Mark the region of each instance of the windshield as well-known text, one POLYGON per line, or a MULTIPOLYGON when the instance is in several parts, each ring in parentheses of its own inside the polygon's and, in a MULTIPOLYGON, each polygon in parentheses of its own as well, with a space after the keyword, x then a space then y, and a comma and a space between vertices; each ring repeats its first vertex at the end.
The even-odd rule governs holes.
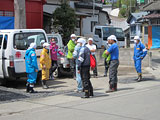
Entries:
POLYGON ((50 43, 51 39, 54 39, 57 44, 58 42, 58 38, 57 37, 49 36, 48 35, 48 39, 50 43))
POLYGON ((43 44, 42 46, 41 41, 45 41, 46 43, 45 35, 43 33, 31 32, 29 33, 16 33, 14 36, 14 43, 13 45, 15 49, 23 50, 27 50, 31 43, 34 43, 32 42, 36 43, 37 47, 36 49, 41 49, 43 48, 43 44))
POLYGON ((124 33, 122 29, 120 28, 107 27, 103 27, 103 39, 106 40, 107 40, 107 39, 110 35, 114 35, 118 38, 124 38, 124 33))

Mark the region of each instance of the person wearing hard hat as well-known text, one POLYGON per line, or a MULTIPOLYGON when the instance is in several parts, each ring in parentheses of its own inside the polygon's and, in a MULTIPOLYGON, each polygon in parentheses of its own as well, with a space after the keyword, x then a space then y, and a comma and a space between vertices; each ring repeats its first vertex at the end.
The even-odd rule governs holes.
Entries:
POLYGON ((144 58, 145 57, 147 53, 147 49, 145 47, 141 42, 141 40, 139 36, 135 36, 134 39, 135 46, 134 47, 134 53, 133 57, 135 66, 135 68, 138 74, 138 78, 136 79, 138 83, 139 82, 142 81, 142 76, 141 63, 144 58))
POLYGON ((41 79, 42 87, 45 89, 49 88, 48 87, 46 83, 47 80, 49 80, 49 71, 51 67, 51 61, 49 53, 50 48, 50 44, 46 43, 43 44, 43 49, 40 56, 40 66, 42 70, 42 81, 41 79))
POLYGON ((74 73, 75 69, 74 71, 75 65, 73 55, 74 49, 76 45, 76 36, 77 35, 73 34, 69 37, 71 37, 71 41, 70 39, 67 45, 68 49, 67 59, 68 58, 70 65, 70 67, 73 77, 75 77, 75 71, 74 73))
POLYGON ((82 82, 80 73, 78 73, 78 61, 80 49, 82 48, 81 44, 83 43, 83 39, 79 38, 77 41, 77 45, 75 47, 73 54, 73 56, 76 61, 75 60, 76 66, 76 76, 77 84, 78 84, 76 92, 82 92, 83 90, 82 82))
POLYGON ((40 43, 42 47, 45 42, 45 40, 42 40, 40 43))
POLYGON ((111 54, 109 55, 111 55, 109 69, 109 89, 110 90, 106 91, 106 93, 108 92, 112 92, 117 91, 117 87, 118 77, 117 77, 119 62, 119 48, 117 44, 117 39, 115 35, 111 35, 110 37, 109 35, 108 42, 108 43, 112 45, 107 49, 106 54, 107 55, 111 54))
POLYGON ((83 86, 85 94, 82 98, 87 98, 92 97, 94 96, 93 92, 93 88, 90 80, 90 55, 91 53, 88 47, 85 46, 86 42, 86 40, 82 38, 80 38, 82 42, 81 41, 80 45, 82 48, 80 49, 78 61, 78 73, 82 74, 81 75, 81 77, 83 84, 83 86))
POLYGON ((62 55, 60 56, 64 56, 64 54, 59 48, 57 44, 56 46, 56 42, 54 38, 52 38, 50 42, 51 46, 50 44, 50 50, 51 58, 52 62, 50 72, 50 79, 54 80, 52 79, 54 79, 53 72, 55 72, 58 66, 57 59, 58 61, 58 57, 57 54, 62 55))
POLYGON ((25 54, 25 59, 26 71, 28 79, 27 80, 26 88, 26 92, 33 93, 35 93, 34 88, 33 90, 34 86, 34 85, 36 82, 38 69, 37 58, 35 50, 36 50, 36 43, 31 43, 29 48, 27 50, 25 54))
MULTIPOLYGON (((93 44, 93 38, 89 38, 88 40, 88 44, 86 45, 89 49, 90 50, 92 55, 95 59, 96 61, 95 51, 96 53, 96 45, 93 44)), ((97 64, 93 71, 94 77, 98 76, 97 69, 97 64)))

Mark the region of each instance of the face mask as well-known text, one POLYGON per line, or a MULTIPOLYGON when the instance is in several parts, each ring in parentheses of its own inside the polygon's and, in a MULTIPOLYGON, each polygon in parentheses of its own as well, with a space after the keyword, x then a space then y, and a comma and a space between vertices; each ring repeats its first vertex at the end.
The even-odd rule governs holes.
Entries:
POLYGON ((77 46, 80 47, 81 46, 80 43, 77 43, 77 46))
POLYGON ((108 44, 109 48, 111 45, 112 44, 108 44))
POLYGON ((75 41, 75 39, 72 39, 72 41, 75 41))
POLYGON ((137 42, 137 40, 134 40, 135 45, 137 42))

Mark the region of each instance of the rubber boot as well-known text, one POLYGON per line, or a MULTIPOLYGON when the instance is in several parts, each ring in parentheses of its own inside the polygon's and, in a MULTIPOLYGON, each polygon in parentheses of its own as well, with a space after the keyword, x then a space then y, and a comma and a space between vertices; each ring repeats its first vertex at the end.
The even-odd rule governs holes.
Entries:
POLYGON ((85 95, 82 97, 80 98, 89 98, 89 91, 87 90, 85 90, 85 95))
POLYGON ((143 81, 142 80, 142 74, 140 72, 139 75, 137 82, 143 81))
POLYGON ((30 84, 29 88, 30 87, 29 89, 31 90, 28 92, 32 93, 36 93, 38 92, 33 90, 35 89, 32 88, 34 88, 34 84, 30 84))
POLYGON ((46 80, 43 80, 41 81, 43 89, 48 89, 48 86, 46 84, 46 80))
POLYGON ((117 83, 114 83, 114 90, 117 91, 117 83))
POLYGON ((109 88, 110 89, 106 91, 106 93, 115 92, 116 91, 115 88, 115 84, 110 84, 109 88))
POLYGON ((31 83, 27 82, 26 87, 26 92, 29 93, 30 89, 30 84, 31 83))
POLYGON ((89 95, 90 97, 94 97, 93 90, 90 90, 89 95))

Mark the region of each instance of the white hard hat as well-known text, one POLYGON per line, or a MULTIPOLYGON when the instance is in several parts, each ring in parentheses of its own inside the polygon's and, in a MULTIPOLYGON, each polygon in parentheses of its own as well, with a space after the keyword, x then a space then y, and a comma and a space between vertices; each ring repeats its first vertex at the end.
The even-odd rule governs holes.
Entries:
POLYGON ((73 38, 71 37, 76 37, 76 35, 75 34, 71 34, 71 36, 69 37, 73 38))
POLYGON ((46 43, 43 44, 43 47, 49 47, 50 45, 50 44, 46 42, 46 43))
POLYGON ((80 38, 76 41, 79 43, 83 43, 82 44, 83 47, 86 43, 86 40, 84 38, 80 38))
POLYGON ((117 42, 117 39, 115 35, 112 35, 108 37, 107 40, 113 40, 117 42))
POLYGON ((45 40, 42 40, 40 43, 40 44, 45 43, 45 40))
POLYGON ((35 49, 36 47, 36 43, 31 43, 29 49, 35 49))
POLYGON ((135 40, 140 40, 141 41, 140 37, 139 36, 135 36, 134 39, 135 40))
POLYGON ((93 41, 93 38, 89 38, 88 41, 93 41))

